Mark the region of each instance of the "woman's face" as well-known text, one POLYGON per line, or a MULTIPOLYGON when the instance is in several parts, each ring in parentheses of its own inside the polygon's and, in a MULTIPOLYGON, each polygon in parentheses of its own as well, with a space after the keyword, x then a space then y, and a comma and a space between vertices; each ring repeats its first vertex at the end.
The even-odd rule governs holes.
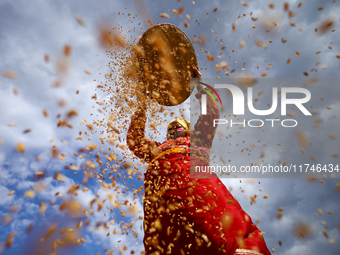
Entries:
POLYGON ((167 131, 167 140, 172 139, 178 138, 176 136, 176 134, 177 134, 181 132, 185 131, 185 129, 182 125, 177 122, 173 122, 169 124, 167 131))

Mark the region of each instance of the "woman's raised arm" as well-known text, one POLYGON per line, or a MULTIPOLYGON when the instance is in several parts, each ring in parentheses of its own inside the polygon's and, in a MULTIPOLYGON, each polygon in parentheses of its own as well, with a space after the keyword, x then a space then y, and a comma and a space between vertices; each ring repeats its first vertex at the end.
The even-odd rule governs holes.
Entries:
POLYGON ((139 106, 138 108, 131 118, 131 122, 127 134, 127 144, 129 149, 133 152, 135 156, 139 157, 143 162, 149 163, 152 159, 153 155, 152 154, 152 150, 160 145, 160 143, 145 138, 145 132, 146 116, 145 107, 139 106))
MULTIPOLYGON (((211 148, 216 131, 217 125, 213 127, 214 119, 219 119, 220 115, 220 111, 218 106, 213 100, 205 91, 199 89, 195 96, 200 102, 200 107, 202 103, 201 100, 202 94, 205 94, 207 98, 207 112, 204 116, 201 112, 198 120, 194 127, 194 134, 192 137, 192 142, 194 142, 196 146, 202 147, 211 148)), ((209 91, 212 96, 214 93, 209 87, 205 87, 204 90, 209 91)), ((202 107, 199 108, 202 109, 202 107)))

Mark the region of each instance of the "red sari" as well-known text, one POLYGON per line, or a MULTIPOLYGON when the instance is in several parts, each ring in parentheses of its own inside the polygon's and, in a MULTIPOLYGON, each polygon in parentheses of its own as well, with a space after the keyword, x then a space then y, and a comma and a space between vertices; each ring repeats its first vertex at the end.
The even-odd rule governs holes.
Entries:
MULTIPOLYGON (((144 207, 144 238, 145 254, 199 254, 232 254, 236 255, 251 254, 266 255, 270 254, 260 230, 254 225, 248 214, 244 212, 237 201, 218 178, 194 178, 190 177, 190 160, 194 161, 195 165, 209 165, 204 158, 204 153, 200 156, 190 154, 190 136, 182 137, 167 141, 162 144, 145 139, 145 111, 139 111, 133 117, 127 136, 127 143, 130 149, 138 157, 149 164, 144 179, 145 192, 144 207), (157 157, 160 153, 167 151, 163 156, 157 157), (174 148, 178 150, 169 150, 174 148)), ((201 115, 196 125, 195 130, 206 123, 212 123, 212 119, 220 118, 218 108, 210 105, 208 115, 201 115)), ((214 128, 205 142, 211 145, 216 128, 214 128)))

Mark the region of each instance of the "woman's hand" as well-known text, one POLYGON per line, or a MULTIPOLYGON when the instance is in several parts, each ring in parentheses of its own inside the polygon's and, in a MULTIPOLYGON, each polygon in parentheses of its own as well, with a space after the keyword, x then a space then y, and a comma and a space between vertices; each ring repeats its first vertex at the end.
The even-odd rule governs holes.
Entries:
MULTIPOLYGON (((201 95, 203 91, 200 89, 198 88, 203 88, 204 90, 205 86, 199 83, 196 83, 197 91, 195 95, 196 98, 199 99, 201 98, 201 95)), ((193 78, 199 78, 199 81, 201 81, 202 75, 199 70, 198 66, 192 66, 193 71, 195 75, 194 76, 193 78)))
POLYGON ((206 85, 205 87, 204 85, 200 83, 196 83, 197 91, 195 95, 195 96, 197 99, 201 99, 201 94, 205 94, 205 92, 201 89, 206 89, 206 85))

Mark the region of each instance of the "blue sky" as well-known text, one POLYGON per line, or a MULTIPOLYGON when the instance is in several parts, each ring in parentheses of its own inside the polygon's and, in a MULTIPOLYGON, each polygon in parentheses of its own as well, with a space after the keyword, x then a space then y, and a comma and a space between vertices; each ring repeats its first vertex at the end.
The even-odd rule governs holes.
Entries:
MULTIPOLYGON (((125 148, 116 146, 125 144, 126 129, 118 135, 112 143, 102 137, 113 135, 107 132, 108 112, 103 109, 111 96, 97 87, 108 82, 103 74, 111 72, 108 64, 111 59, 99 42, 100 28, 103 24, 113 27, 119 25, 128 36, 137 36, 147 29, 142 18, 143 10, 132 1, 47 1, 1 0, 0 7, 0 78, 0 215, 1 219, 0 244, 2 254, 36 254, 37 249, 43 249, 43 254, 51 254, 53 241, 57 239, 72 243, 67 247, 56 246, 57 254, 107 254, 113 249, 113 254, 120 254, 120 247, 124 254, 130 254, 132 250, 139 254, 143 249, 142 211, 141 194, 135 193, 143 184, 139 177, 145 172, 145 166, 140 166, 129 180, 129 169, 136 169, 127 163, 139 164, 139 160, 130 156, 125 148), (45 235, 54 223, 57 231, 42 242, 38 241, 45 235), (84 187, 84 163, 92 175, 84 187), (16 232, 11 248, 6 249, 6 238, 16 232), (67 213, 67 209, 60 211, 60 206, 71 199, 67 208, 74 213, 67 213), (59 120, 66 120, 72 127, 58 127, 59 120), (68 193, 71 187, 78 186, 77 196, 68 193), (18 152, 17 147, 22 142, 25 146, 25 153, 18 152), (68 44, 71 50, 69 56, 65 56, 64 50, 68 44), (62 229, 74 229, 68 234, 59 234, 62 229), (109 175, 116 164, 123 167, 109 175), (113 176, 117 186, 109 189, 113 176), (33 191, 36 195, 31 199, 26 191, 33 191), (33 223, 32 233, 27 234, 26 230, 33 223), (85 243, 73 244, 83 237, 85 243), (44 172, 43 178, 39 178, 36 172, 44 172), (45 205, 49 205, 44 213, 39 213, 45 205), (117 158, 108 162, 111 153, 117 158), (56 172, 60 174, 59 182, 55 179, 56 172), (78 212, 87 209, 87 216, 78 212), (53 150, 57 152, 57 156, 52 158, 53 150), (66 169, 72 167, 77 166, 79 170, 66 169), (129 19, 128 13, 137 17, 129 19), (61 86, 55 87, 57 81, 61 82, 61 86), (102 165, 97 162, 99 154, 102 165), (99 120, 104 124, 97 127, 99 120), (72 112, 77 114, 67 118, 72 112), (94 124, 90 131, 89 124, 94 124), (113 234, 114 229, 120 233, 113 234)), ((149 1, 144 6, 153 23, 169 22, 183 29, 191 40, 202 36, 206 36, 206 43, 201 51, 199 44, 194 44, 203 78, 226 77, 225 72, 217 73, 215 65, 227 61, 231 77, 247 74, 258 77, 265 73, 270 78, 294 78, 305 77, 304 71, 308 73, 308 77, 339 78, 340 44, 338 31, 340 7, 338 2, 317 0, 305 1, 287 1, 294 17, 288 18, 289 13, 283 10, 283 1, 274 1, 275 9, 268 8, 269 1, 212 1, 149 1), (314 30, 329 18, 334 24, 324 35, 314 30), (173 9, 184 7, 183 18, 173 14, 173 9), (215 57, 213 62, 207 60, 207 54, 215 57), (160 18, 161 13, 169 14, 170 18, 160 18), (183 19, 189 22, 189 27, 185 28, 183 19), (232 28, 232 22, 236 27, 236 32, 232 28)), ((339 250, 340 218, 338 179, 324 178, 324 184, 317 181, 310 183, 304 179, 282 178, 249 180, 223 179, 224 183, 265 234, 265 239, 270 250, 275 249, 275 254, 337 254, 339 250), (304 221, 311 229, 312 234, 300 240, 293 231, 294 227, 304 221), (280 207, 284 208, 282 219, 276 219, 280 207), (254 194, 258 195, 254 205, 249 204, 254 194)), ((329 115, 317 116, 325 120, 335 115, 338 119, 339 102, 335 100, 329 115)), ((148 133, 161 142, 165 136, 165 123, 157 127, 157 134, 148 133)), ((335 153, 340 153, 338 138, 330 142, 335 153)), ((335 93, 324 89, 323 93, 334 101, 335 93)), ((251 144, 253 139, 244 132, 244 140, 251 144)), ((184 114, 189 117, 188 105, 183 103, 184 114)), ((115 124, 130 120, 128 115, 115 124)), ((110 105, 114 112, 119 110, 110 105)))

